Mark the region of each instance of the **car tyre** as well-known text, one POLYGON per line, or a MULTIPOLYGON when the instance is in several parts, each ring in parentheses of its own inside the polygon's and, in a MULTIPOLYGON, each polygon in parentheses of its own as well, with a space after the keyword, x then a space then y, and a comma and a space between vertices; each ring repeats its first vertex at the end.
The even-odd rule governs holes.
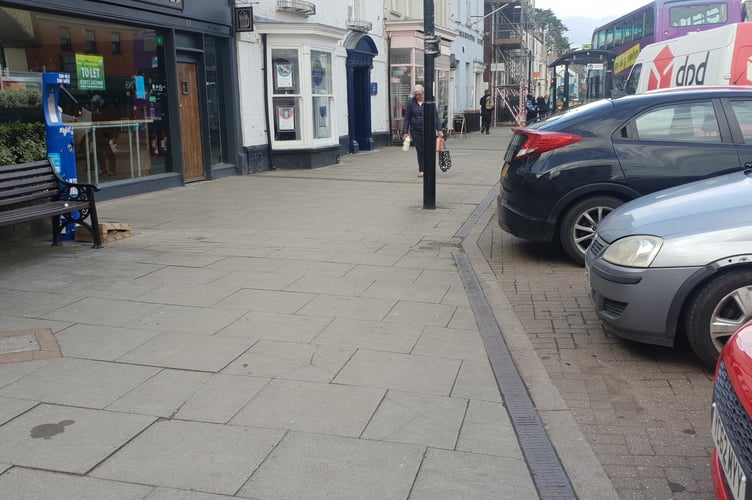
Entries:
POLYGON ((620 199, 609 196, 596 196, 580 201, 567 210, 562 220, 559 230, 559 237, 562 248, 569 257, 580 266, 584 266, 588 246, 594 237, 597 224, 614 209, 624 203, 620 199))
POLYGON ((714 368, 722 347, 734 332, 752 317, 752 269, 742 269, 724 273, 710 280, 694 293, 688 304, 686 323, 686 334, 687 340, 696 356, 709 368, 714 368))

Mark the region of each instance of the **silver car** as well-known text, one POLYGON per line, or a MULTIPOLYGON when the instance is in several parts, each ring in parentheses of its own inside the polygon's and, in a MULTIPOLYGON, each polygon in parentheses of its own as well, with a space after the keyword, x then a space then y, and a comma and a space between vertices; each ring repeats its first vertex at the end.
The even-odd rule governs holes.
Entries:
POLYGON ((684 334, 696 355, 709 367, 713 367, 724 344, 736 329, 752 318, 752 169, 682 185, 638 198, 617 208, 598 224, 595 237, 586 255, 592 302, 607 330, 619 336, 640 342, 669 346, 673 345, 678 335, 684 334))

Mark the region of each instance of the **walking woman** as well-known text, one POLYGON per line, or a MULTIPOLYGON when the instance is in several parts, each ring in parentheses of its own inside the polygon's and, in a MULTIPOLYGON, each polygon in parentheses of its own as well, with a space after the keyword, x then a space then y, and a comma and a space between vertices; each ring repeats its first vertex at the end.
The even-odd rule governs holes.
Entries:
MULTIPOLYGON (((408 102, 405 111, 403 123, 403 140, 406 140, 410 135, 412 142, 416 147, 419 174, 417 175, 422 178, 424 174, 424 102, 425 97, 423 85, 416 84, 413 91, 413 96, 408 102)), ((443 132, 441 129, 441 122, 436 108, 435 124, 436 132, 439 137, 443 137, 443 132)), ((435 154, 435 147, 430 148, 430 154, 435 154)))

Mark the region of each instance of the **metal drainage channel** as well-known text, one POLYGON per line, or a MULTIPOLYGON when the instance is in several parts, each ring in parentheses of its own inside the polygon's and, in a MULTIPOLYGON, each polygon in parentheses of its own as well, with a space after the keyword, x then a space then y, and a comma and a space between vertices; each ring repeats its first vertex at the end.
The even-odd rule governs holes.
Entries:
MULTIPOLYGON (((541 499, 577 499, 570 481, 548 436, 510 353, 489 303, 486 298, 468 257, 463 251, 454 255, 455 261, 488 355, 491 366, 529 469, 534 483, 541 499)), ((458 237, 472 219, 474 224, 490 205, 490 201, 498 191, 498 184, 484 199, 460 230, 454 235, 458 237)), ((468 228, 462 237, 469 235, 468 228)))

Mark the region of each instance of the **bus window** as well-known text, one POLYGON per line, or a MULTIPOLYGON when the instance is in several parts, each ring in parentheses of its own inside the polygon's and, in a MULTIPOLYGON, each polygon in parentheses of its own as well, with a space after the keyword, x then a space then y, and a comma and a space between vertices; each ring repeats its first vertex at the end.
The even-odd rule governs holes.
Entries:
POLYGON ((606 49, 609 49, 613 47, 614 35, 614 29, 612 28, 607 28, 606 35, 606 40, 605 45, 606 49))
POLYGON ((698 26, 727 23, 728 17, 726 4, 705 4, 707 5, 673 7, 669 9, 669 22, 671 27, 679 27, 698 26))
POLYGON ((644 36, 646 37, 654 35, 655 15, 653 9, 649 9, 645 12, 644 27, 644 36))
POLYGON ((628 42, 632 40, 632 25, 627 23, 624 27, 623 38, 624 42, 628 42))
POLYGON ((623 41, 622 36, 623 30, 622 26, 616 26, 614 29, 614 46, 622 45, 623 41))
POLYGON ((602 50, 605 49, 606 44, 605 39, 606 41, 606 34, 605 30, 600 30, 598 33, 598 43, 597 47, 602 50))
POLYGON ((640 40, 643 36, 643 32, 644 14, 637 14, 633 19, 633 40, 640 40))

